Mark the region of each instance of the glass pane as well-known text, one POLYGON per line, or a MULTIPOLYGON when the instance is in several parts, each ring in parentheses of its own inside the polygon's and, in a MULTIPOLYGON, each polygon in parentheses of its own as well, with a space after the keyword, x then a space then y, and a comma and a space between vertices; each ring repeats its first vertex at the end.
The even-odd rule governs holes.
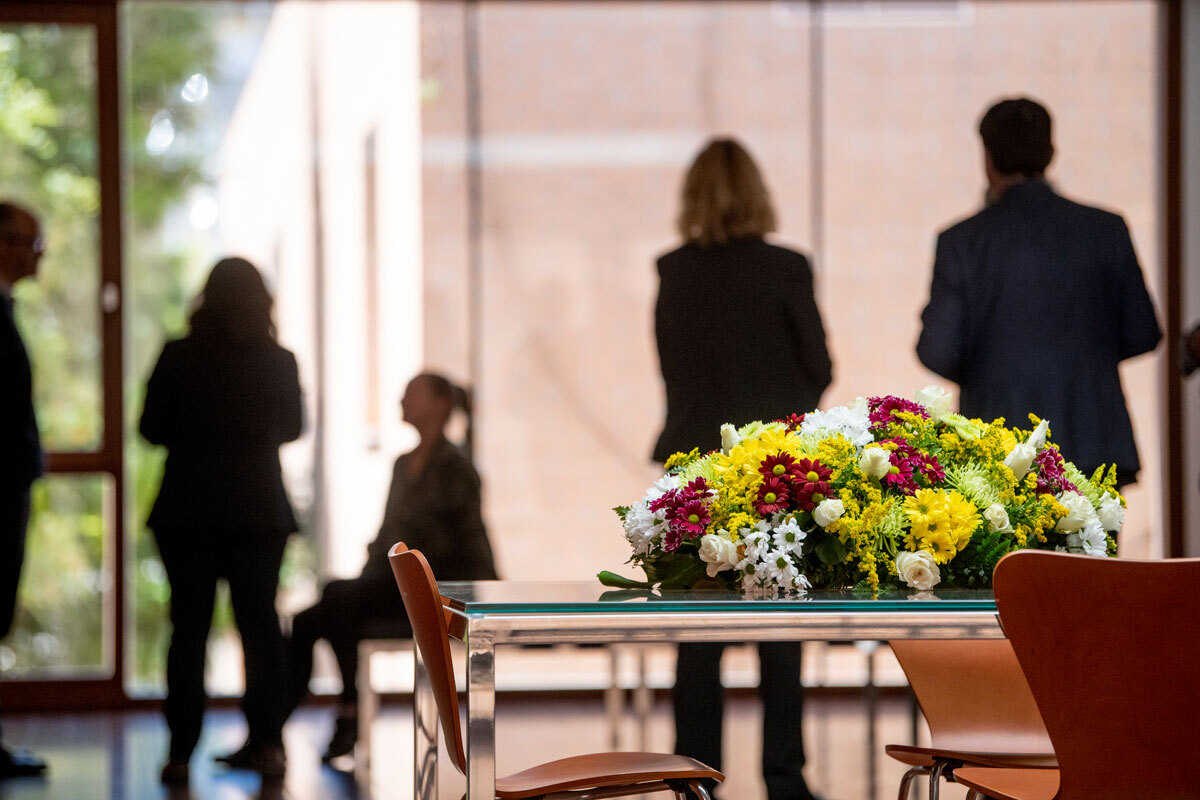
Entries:
MULTIPOLYGON (((985 109, 1000 98, 1027 95, 1045 104, 1053 117, 1055 154, 1046 177, 1061 195, 1122 214, 1129 224, 1150 292, 1159 299, 1159 151, 1158 3, 1144 2, 995 2, 829 4, 823 12, 825 255, 819 296, 833 349, 835 382, 826 394, 827 406, 884 390, 906 395, 937 379, 918 363, 914 349, 929 288, 935 233, 982 209, 986 184, 977 125, 985 109), (880 346, 881 337, 867 331, 883 332, 892 346, 880 346)), ((1159 451, 1161 359, 1169 344, 1150 355, 1122 364, 1123 381, 1143 468, 1138 484, 1125 491, 1130 511, 1120 539, 1122 556, 1161 556, 1159 508, 1162 480, 1159 451)), ((1160 324, 1166 307, 1158 302, 1160 324)))
MULTIPOLYGON (((137 2, 121 5, 124 87, 123 147, 128 173, 125 222, 127 359, 124 379, 131 538, 128 597, 132 627, 127 638, 128 684, 131 694, 160 694, 164 687, 170 591, 154 540, 144 523, 159 490, 165 451, 146 444, 137 433, 146 381, 165 341, 185 335, 190 307, 214 261, 230 252, 250 258, 263 272, 277 299, 275 317, 283 346, 299 350, 292 339, 310 336, 309 316, 285 295, 312 284, 312 258, 307 252, 291 272, 279 269, 275 247, 290 252, 306 236, 293 219, 284 233, 267 226, 262 217, 278 204, 248 197, 244 178, 274 193, 280 190, 265 173, 272 160, 262 158, 264 141, 272 142, 271 150, 285 152, 290 128, 236 123, 251 110, 271 114, 307 91, 306 45, 295 24, 310 12, 306 4, 137 2), (246 96, 256 80, 267 93, 252 102, 246 96), (240 158, 246 158, 249 175, 235 168, 240 158)), ((219 595, 210 643, 207 685, 211 694, 240 694, 242 683, 240 647, 225 591, 219 595)), ((313 592, 313 558, 299 538, 289 550, 284 566, 282 604, 303 606, 313 592), (305 599, 290 600, 299 591, 305 599)), ((311 474, 304 452, 285 452, 285 471, 300 518, 305 519, 304 497, 311 474)), ((292 164, 292 176, 306 176, 305 170, 292 164)))
POLYGON ((25 205, 41 218, 46 248, 36 279, 21 281, 16 288, 18 322, 23 330, 33 365, 35 400, 46 450, 85 451, 98 449, 103 436, 99 291, 99 188, 97 166, 96 50, 94 29, 87 26, 37 25, 0 25, 0 195, 25 205))
POLYGON ((0 646, 0 664, 5 677, 98 676, 111 671, 111 654, 107 643, 111 637, 107 621, 112 588, 111 547, 106 546, 113 534, 113 481, 109 476, 54 474, 35 483, 32 494, 32 507, 14 631, 0 646))
POLYGON ((933 592, 884 591, 877 597, 867 597, 848 591, 815 590, 798 597, 774 598, 753 598, 739 592, 712 591, 660 590, 649 593, 643 590, 609 590, 595 582, 565 582, 484 581, 480 582, 441 582, 437 590, 465 613, 541 614, 550 613, 656 613, 682 611, 755 611, 767 614, 779 611, 848 612, 869 614, 915 611, 923 613, 996 612, 993 590, 939 589, 933 592))

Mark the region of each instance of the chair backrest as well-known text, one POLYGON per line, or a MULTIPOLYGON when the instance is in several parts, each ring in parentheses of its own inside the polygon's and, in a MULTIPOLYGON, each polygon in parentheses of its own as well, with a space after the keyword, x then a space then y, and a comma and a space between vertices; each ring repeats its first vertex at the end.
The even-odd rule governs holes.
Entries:
POLYGON ((1059 800, 1146 798, 1158 800, 1200 797, 1200 559, 1137 561, 1038 551, 1018 551, 1003 558, 995 568, 994 585, 999 616, 1032 690, 1057 755, 1061 773, 1059 800))
POLYGON ((449 641, 449 631, 446 615, 436 581, 425 557, 418 550, 410 550, 402 543, 396 543, 389 552, 389 561, 398 585, 408 617, 413 629, 413 638, 424 662, 438 709, 448 750, 457 769, 466 774, 466 759, 462 735, 457 692, 449 641))
POLYGON ((1051 754, 1053 749, 1033 696, 1010 643, 1001 640, 898 640, 890 643, 928 722, 932 748, 959 751, 1028 754, 1051 754))

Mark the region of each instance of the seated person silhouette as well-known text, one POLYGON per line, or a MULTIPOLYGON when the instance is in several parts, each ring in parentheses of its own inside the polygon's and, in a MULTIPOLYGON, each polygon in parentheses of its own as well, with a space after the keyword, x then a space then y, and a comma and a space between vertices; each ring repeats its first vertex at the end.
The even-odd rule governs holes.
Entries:
MULTIPOLYGON (((440 580, 481 580, 497 578, 493 557, 481 515, 481 481, 469 457, 445 436, 445 428, 456 407, 470 416, 466 392, 439 374, 423 373, 410 380, 401 402, 403 420, 415 428, 421 438, 417 447, 396 460, 379 534, 369 546, 366 564, 358 578, 328 582, 318 603, 294 617, 289 645, 289 667, 284 719, 305 699, 313 664, 313 647, 319 638, 328 641, 335 654, 343 685, 334 733, 322 759, 328 761, 351 753, 357 739, 357 643, 367 638, 407 638, 413 635, 386 555, 397 540, 423 552, 440 580)), ((238 767, 248 754, 240 750, 217 759, 238 767)))

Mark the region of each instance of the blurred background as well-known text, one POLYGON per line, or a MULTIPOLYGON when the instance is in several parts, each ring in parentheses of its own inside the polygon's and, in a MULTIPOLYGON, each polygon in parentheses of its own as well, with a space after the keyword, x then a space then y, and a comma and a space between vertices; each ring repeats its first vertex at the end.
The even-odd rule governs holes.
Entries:
MULTIPOLYGON (((936 379, 914 357, 937 231, 979 209, 985 186, 976 122, 996 98, 1029 94, 1055 115, 1057 155, 1048 177, 1066 196, 1124 214, 1163 323, 1168 303, 1164 245, 1164 6, 1150 0, 831 2, 119 2, 117 29, 32 4, 0 18, 0 191, 41 213, 48 247, 38 282, 17 288, 35 369, 37 403, 52 472, 37 488, 17 629, 0 647, 0 675, 31 687, 5 707, 54 704, 56 697, 130 698, 163 692, 167 582, 144 521, 158 487, 163 455, 135 435, 146 378, 165 340, 184 333, 191 299, 219 255, 242 254, 263 269, 275 294, 280 343, 297 354, 306 397, 307 433, 283 451, 286 479, 304 529, 289 545, 281 604, 290 613, 307 606, 325 577, 356 575, 380 521, 393 458, 416 442, 399 420, 398 399, 409 377, 424 368, 443 371, 475 392, 475 458, 484 481, 486 518, 502 578, 585 578, 622 565, 629 552, 611 508, 638 498, 656 473, 649 454, 665 409, 653 342, 654 257, 676 245, 673 223, 683 171, 708 136, 732 133, 758 158, 780 213, 779 241, 812 254, 836 376, 822 406, 887 392, 906 396, 936 379)), ((1144 468, 1130 501, 1121 555, 1164 556, 1172 480, 1195 507, 1195 469, 1168 477, 1169 403, 1173 341, 1125 365, 1123 375, 1144 468)), ((241 692, 241 655, 226 603, 211 644, 210 688, 215 695, 241 692)))

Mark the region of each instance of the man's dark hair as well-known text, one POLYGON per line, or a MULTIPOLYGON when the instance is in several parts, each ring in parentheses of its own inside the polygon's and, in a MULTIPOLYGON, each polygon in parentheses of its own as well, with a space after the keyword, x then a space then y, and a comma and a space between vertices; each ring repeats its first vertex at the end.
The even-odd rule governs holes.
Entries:
POLYGON ((988 109, 979 124, 979 133, 997 171, 1003 174, 1020 174, 1030 177, 1041 176, 1053 157, 1050 114, 1044 106, 1028 98, 1004 99, 988 109))

